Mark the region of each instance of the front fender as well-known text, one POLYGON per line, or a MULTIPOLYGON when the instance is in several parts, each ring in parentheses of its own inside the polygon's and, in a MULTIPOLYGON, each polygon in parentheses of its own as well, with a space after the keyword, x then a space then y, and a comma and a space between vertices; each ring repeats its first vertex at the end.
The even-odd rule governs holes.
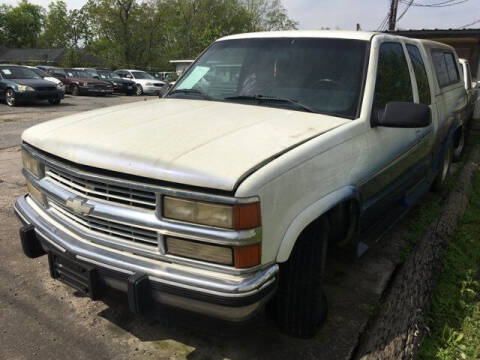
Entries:
POLYGON ((299 214, 291 223, 287 229, 280 245, 276 260, 279 263, 287 261, 298 237, 306 227, 320 216, 343 201, 355 198, 358 199, 358 194, 354 186, 345 186, 319 199, 311 204, 299 214))

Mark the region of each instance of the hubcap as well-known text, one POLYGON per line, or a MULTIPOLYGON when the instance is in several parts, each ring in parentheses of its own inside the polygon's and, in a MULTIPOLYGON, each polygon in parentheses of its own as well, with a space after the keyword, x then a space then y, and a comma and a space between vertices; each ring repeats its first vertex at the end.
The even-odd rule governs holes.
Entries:
POLYGON ((137 87, 136 91, 137 95, 141 95, 142 93, 142 89, 140 85, 137 85, 137 87))
POLYGON ((15 100, 13 92, 9 91, 8 91, 6 95, 6 101, 8 105, 13 105, 15 102, 15 100))
POLYGON ((448 146, 445 153, 443 166, 442 171, 442 180, 443 182, 446 178, 449 170, 450 165, 451 151, 449 146, 448 146))
POLYGON ((456 142, 455 152, 455 156, 459 156, 462 153, 465 142, 465 135, 462 129, 461 132, 456 142))

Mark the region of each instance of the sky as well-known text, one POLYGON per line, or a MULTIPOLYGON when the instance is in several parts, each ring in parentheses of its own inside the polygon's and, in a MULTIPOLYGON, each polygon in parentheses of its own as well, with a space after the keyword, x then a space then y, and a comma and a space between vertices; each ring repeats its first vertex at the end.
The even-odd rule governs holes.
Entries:
MULTIPOLYGON (((299 29, 337 28, 347 30, 355 29, 357 23, 360 23, 362 30, 376 30, 388 12, 390 0, 282 0, 285 7, 290 17, 299 22, 299 29)), ((480 19, 480 0, 468 0, 463 3, 455 6, 440 8, 433 8, 411 7, 403 18, 399 21, 398 27, 404 29, 435 28, 457 28, 471 23, 480 19)), ((65 0, 70 8, 80 8, 87 0, 65 0)), ((428 4, 442 2, 446 0, 416 0, 414 2, 428 4)), ((29 0, 31 2, 47 7, 50 0, 29 0)), ((1 3, 15 5, 19 0, 0 0, 1 3)), ((399 13, 400 15, 405 5, 400 5, 399 13)), ((480 29, 480 22, 472 26, 480 29)))

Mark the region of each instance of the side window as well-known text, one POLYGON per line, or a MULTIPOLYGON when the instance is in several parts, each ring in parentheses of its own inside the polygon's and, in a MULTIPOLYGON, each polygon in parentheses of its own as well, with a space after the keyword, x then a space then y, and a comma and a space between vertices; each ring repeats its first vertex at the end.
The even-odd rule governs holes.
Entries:
POLYGON ((467 63, 466 65, 466 69, 467 75, 466 73, 467 81, 467 87, 469 90, 472 89, 472 80, 471 69, 469 63, 467 63))
POLYGON ((440 51, 432 51, 432 58, 436 73, 440 87, 443 87, 448 85, 450 81, 444 56, 444 53, 440 51))
POLYGON ((430 90, 429 83, 426 70, 425 65, 420 52, 417 46, 409 44, 406 45, 413 67, 418 89, 419 97, 419 102, 423 104, 430 105, 431 103, 431 95, 430 90))
POLYGON ((393 101, 413 102, 413 97, 412 86, 408 67, 403 48, 400 43, 383 43, 380 48, 379 54, 377 74, 374 99, 374 108, 383 110, 388 102, 393 101))
POLYGON ((454 55, 450 52, 446 52, 441 50, 432 50, 432 57, 435 69, 440 87, 444 87, 454 83, 458 82, 460 78, 454 55))
POLYGON ((445 53, 445 58, 447 66, 448 76, 449 74, 450 83, 454 83, 458 82, 460 78, 459 76, 457 63, 453 54, 451 53, 445 53))

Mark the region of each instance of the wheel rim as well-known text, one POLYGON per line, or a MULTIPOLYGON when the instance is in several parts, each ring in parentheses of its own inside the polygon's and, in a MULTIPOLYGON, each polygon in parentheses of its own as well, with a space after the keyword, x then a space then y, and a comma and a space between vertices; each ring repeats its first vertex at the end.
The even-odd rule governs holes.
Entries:
POLYGON ((77 86, 73 86, 72 91, 72 95, 77 96, 78 94, 78 88, 77 86))
POLYGON ((446 152, 444 158, 443 166, 442 171, 442 178, 441 176, 442 182, 446 179, 449 170, 451 159, 451 150, 450 146, 447 146, 446 152))
POLYGON ((456 142, 455 152, 455 156, 457 157, 460 156, 463 150, 463 148, 465 144, 465 134, 463 130, 462 129, 459 137, 456 142))
POLYGON ((13 106, 15 103, 15 99, 13 91, 9 90, 6 94, 6 101, 9 106, 13 106))
POLYGON ((141 95, 143 91, 142 92, 142 88, 141 85, 137 85, 136 89, 136 93, 137 95, 141 95))

